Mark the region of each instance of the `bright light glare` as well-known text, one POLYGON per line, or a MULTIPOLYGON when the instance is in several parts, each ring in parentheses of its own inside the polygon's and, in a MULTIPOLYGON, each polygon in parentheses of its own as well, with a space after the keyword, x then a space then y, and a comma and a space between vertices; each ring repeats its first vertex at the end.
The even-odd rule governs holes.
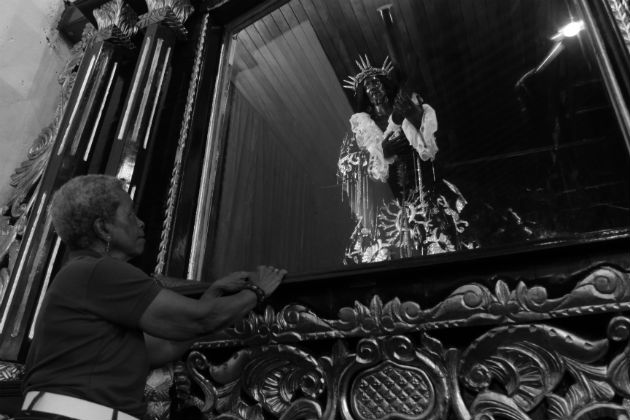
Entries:
POLYGON ((580 20, 581 21, 573 21, 561 28, 555 36, 551 39, 556 40, 560 40, 564 38, 577 36, 576 35, 580 32, 585 28, 584 22, 580 20))
POLYGON ((559 31, 561 33, 566 37, 572 37, 576 36, 579 32, 583 30, 585 26, 583 21, 579 21, 575 22, 572 22, 568 24, 559 31))

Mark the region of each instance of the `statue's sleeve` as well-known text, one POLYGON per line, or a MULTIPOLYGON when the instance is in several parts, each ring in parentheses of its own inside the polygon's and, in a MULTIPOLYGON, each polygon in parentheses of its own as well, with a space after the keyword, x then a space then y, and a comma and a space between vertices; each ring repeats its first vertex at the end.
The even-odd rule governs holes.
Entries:
POLYGON ((435 134, 438 129, 438 124, 435 110, 427 104, 422 104, 423 110, 422 123, 420 129, 417 129, 412 123, 405 119, 402 124, 402 129, 410 144, 418 153, 423 161, 434 160, 438 150, 437 144, 435 138, 435 134))

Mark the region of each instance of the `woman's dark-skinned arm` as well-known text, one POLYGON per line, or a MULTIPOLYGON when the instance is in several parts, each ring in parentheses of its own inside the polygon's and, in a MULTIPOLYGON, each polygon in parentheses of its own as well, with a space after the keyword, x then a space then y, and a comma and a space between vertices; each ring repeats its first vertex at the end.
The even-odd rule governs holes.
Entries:
POLYGON ((212 283, 194 281, 186 279, 176 278, 160 275, 153 275, 154 278, 162 287, 169 288, 188 287, 192 285, 200 287, 210 287, 212 283))
POLYGON ((201 298, 197 300, 185 297, 165 288, 156 297, 143 314, 140 320, 140 325, 144 332, 157 337, 173 340, 191 340, 224 328, 244 316, 255 307, 257 302, 255 293, 249 290, 244 290, 232 295, 213 298, 201 298))
MULTIPOLYGON (((145 333, 145 344, 151 366, 160 366, 173 360, 180 358, 190 347, 198 337, 182 341, 158 337, 145 333)), ((255 273, 243 272, 236 272, 216 281, 210 285, 207 283, 195 282, 192 284, 201 285, 205 285, 206 289, 201 299, 205 302, 227 295, 232 295, 242 291, 247 284, 248 278, 253 277, 258 283, 265 270, 272 273, 280 270, 259 267, 258 278, 255 273)), ((187 280, 163 277, 157 279, 164 286, 171 287, 190 286, 191 282, 187 280)), ((267 285, 267 292, 271 293, 270 285, 267 285)), ((149 315, 146 320, 148 325, 151 321, 149 315)), ((158 307, 161 306, 158 302, 158 307)))
MULTIPOLYGON (((144 338, 150 365, 153 367, 161 366, 182 356, 199 337, 208 333, 197 334, 197 329, 182 328, 176 318, 171 323, 162 325, 154 332, 162 334, 169 334, 169 328, 172 335, 168 338, 160 338, 145 332, 144 338), (194 337, 186 339, 179 337, 175 340, 173 337, 186 334, 193 333, 194 337)), ((222 328, 220 324, 224 319, 229 320, 227 324, 231 324, 243 316, 236 310, 233 314, 234 319, 230 319, 230 313, 226 313, 227 317, 220 319, 215 316, 216 324, 202 324, 200 331, 207 331, 211 332, 222 328)), ((145 320, 148 328, 152 328, 150 324, 154 321, 159 323, 158 319, 152 319, 153 314, 149 314, 145 320)), ((218 292, 215 288, 215 292, 208 291, 207 295, 216 294, 215 298, 219 297, 218 292)), ((246 311, 251 305, 246 301, 246 306, 241 308, 246 311)), ((250 294, 254 296, 253 302, 256 302, 255 293, 250 290, 250 294)), ((219 302, 220 307, 224 302, 219 302)), ((207 296, 206 301, 211 300, 207 296)), ((245 289, 246 293, 250 289, 245 289)), ((229 306, 230 301, 226 301, 229 306)), ((162 306, 159 302, 157 306, 162 306)), ((143 322, 141 319, 141 327, 143 322)))
MULTIPOLYGON (((251 289, 244 289, 248 277, 268 296, 278 287, 287 270, 278 270, 271 267, 260 266, 257 273, 238 272, 216 282, 198 299, 192 299, 166 289, 162 289, 140 318, 140 326, 146 334, 162 339, 187 342, 199 338, 226 327, 243 317, 257 305, 257 296, 251 289)), ((179 343, 174 345, 178 348, 184 345, 179 343)))
POLYGON ((195 340, 178 341, 159 338, 145 333, 144 335, 144 339, 151 368, 159 367, 178 359, 185 354, 186 351, 190 349, 195 340))

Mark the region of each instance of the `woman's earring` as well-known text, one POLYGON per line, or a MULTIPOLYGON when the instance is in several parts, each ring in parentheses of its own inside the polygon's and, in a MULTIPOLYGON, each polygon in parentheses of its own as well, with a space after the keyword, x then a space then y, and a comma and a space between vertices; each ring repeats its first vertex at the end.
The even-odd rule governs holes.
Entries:
POLYGON ((105 253, 108 255, 109 255, 110 249, 110 242, 111 238, 107 238, 106 247, 105 253))

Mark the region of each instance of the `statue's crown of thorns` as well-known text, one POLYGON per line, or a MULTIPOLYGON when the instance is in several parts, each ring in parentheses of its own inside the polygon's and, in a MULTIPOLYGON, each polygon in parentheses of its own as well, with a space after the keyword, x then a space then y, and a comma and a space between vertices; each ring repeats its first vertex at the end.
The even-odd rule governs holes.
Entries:
POLYGON ((365 80, 374 76, 378 76, 390 78, 390 75, 394 68, 392 62, 387 56, 380 68, 372 66, 366 54, 364 57, 359 56, 359 59, 355 61, 360 71, 354 76, 349 76, 343 80, 343 87, 356 92, 358 90, 365 80))

